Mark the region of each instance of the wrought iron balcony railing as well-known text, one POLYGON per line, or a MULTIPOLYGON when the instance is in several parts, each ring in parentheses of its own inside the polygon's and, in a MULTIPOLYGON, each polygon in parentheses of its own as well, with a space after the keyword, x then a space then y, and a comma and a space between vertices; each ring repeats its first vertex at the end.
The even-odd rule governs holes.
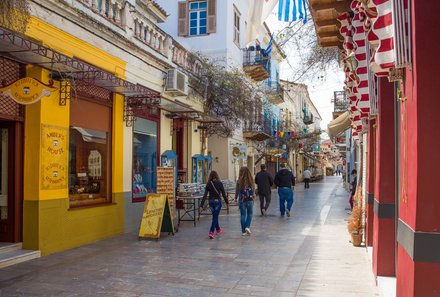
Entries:
POLYGON ((311 113, 307 113, 305 112, 304 114, 303 121, 305 125, 309 125, 313 123, 314 121, 313 114, 311 113))
POLYGON ((243 69, 250 77, 256 81, 263 81, 269 77, 269 67, 270 57, 266 55, 264 49, 256 49, 253 47, 249 47, 251 48, 243 49, 243 69))
POLYGON ((345 91, 335 91, 334 94, 334 99, 332 100, 334 104, 334 112, 337 113, 342 113, 348 110, 349 106, 349 101, 348 99, 345 91))

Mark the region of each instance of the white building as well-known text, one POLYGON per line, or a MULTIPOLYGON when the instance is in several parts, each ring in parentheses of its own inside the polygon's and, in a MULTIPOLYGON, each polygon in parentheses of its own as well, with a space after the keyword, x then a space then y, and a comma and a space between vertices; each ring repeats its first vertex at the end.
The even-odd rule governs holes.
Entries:
MULTIPOLYGON (((245 71, 256 81, 261 81, 269 77, 268 63, 264 66, 262 61, 268 61, 268 57, 263 57, 265 45, 269 40, 267 31, 261 26, 265 35, 256 43, 252 42, 251 50, 246 51, 245 37, 247 28, 250 23, 249 19, 251 3, 249 0, 226 0, 218 1, 214 0, 196 1, 165 1, 157 1, 169 14, 167 21, 158 25, 190 51, 199 52, 229 69, 236 67, 245 71)), ((222 179, 228 179, 235 180, 238 176, 238 171, 241 166, 248 166, 253 169, 254 163, 253 142, 248 138, 244 138, 242 129, 233 132, 232 136, 228 138, 212 135, 208 140, 208 153, 214 160, 212 169, 217 171, 222 179), (232 154, 234 148, 246 153, 237 157, 232 154)), ((254 112, 261 121, 262 110, 254 112)))

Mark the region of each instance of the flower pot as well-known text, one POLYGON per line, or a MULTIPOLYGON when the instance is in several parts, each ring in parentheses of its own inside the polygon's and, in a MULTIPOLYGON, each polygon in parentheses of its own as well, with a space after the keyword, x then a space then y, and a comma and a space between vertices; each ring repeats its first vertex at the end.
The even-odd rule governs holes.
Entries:
POLYGON ((351 233, 351 239, 352 237, 351 243, 352 241, 353 246, 360 246, 362 242, 362 233, 351 233))

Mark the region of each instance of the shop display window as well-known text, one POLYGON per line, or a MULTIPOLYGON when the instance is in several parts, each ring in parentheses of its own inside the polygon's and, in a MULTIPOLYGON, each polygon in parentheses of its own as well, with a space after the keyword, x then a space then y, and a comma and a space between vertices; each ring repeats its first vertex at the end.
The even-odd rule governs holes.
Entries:
POLYGON ((134 125, 133 138, 133 171, 132 194, 133 199, 145 199, 147 194, 156 192, 157 180, 156 182, 157 160, 157 122, 141 118, 137 118, 134 125))
POLYGON ((109 196, 107 192, 108 187, 107 180, 108 141, 108 137, 106 132, 78 127, 70 127, 70 133, 69 156, 69 190, 70 206, 80 206, 92 204, 110 202, 109 196))
POLYGON ((111 107, 90 101, 86 100, 77 100, 71 102, 71 119, 69 133, 69 199, 71 208, 87 206, 112 202, 111 187, 111 122, 112 116, 111 107))

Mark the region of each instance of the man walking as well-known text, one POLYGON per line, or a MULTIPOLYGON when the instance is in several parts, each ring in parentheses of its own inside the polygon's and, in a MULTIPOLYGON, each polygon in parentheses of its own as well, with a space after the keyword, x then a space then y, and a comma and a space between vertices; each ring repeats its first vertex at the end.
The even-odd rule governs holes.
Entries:
POLYGON ((304 182, 305 186, 304 184, 305 189, 308 189, 310 187, 309 184, 311 177, 311 173, 308 169, 307 167, 306 171, 305 169, 303 173, 304 182))
POLYGON ((269 205, 271 201, 271 188, 273 184, 273 179, 271 175, 271 174, 266 171, 266 166, 265 164, 261 164, 260 169, 261 167, 261 171, 256 174, 255 178, 255 182, 258 187, 257 191, 258 197, 259 195, 260 203, 261 215, 263 216, 267 216, 267 212, 269 205))
POLYGON ((291 208, 293 204, 294 200, 294 195, 293 188, 295 184, 295 178, 290 170, 286 169, 286 164, 283 162, 280 166, 281 168, 276 175, 274 181, 275 184, 278 188, 278 192, 280 203, 280 209, 281 217, 283 217, 285 213, 289 218, 290 216, 291 208), (287 207, 286 205, 287 202, 287 207))

